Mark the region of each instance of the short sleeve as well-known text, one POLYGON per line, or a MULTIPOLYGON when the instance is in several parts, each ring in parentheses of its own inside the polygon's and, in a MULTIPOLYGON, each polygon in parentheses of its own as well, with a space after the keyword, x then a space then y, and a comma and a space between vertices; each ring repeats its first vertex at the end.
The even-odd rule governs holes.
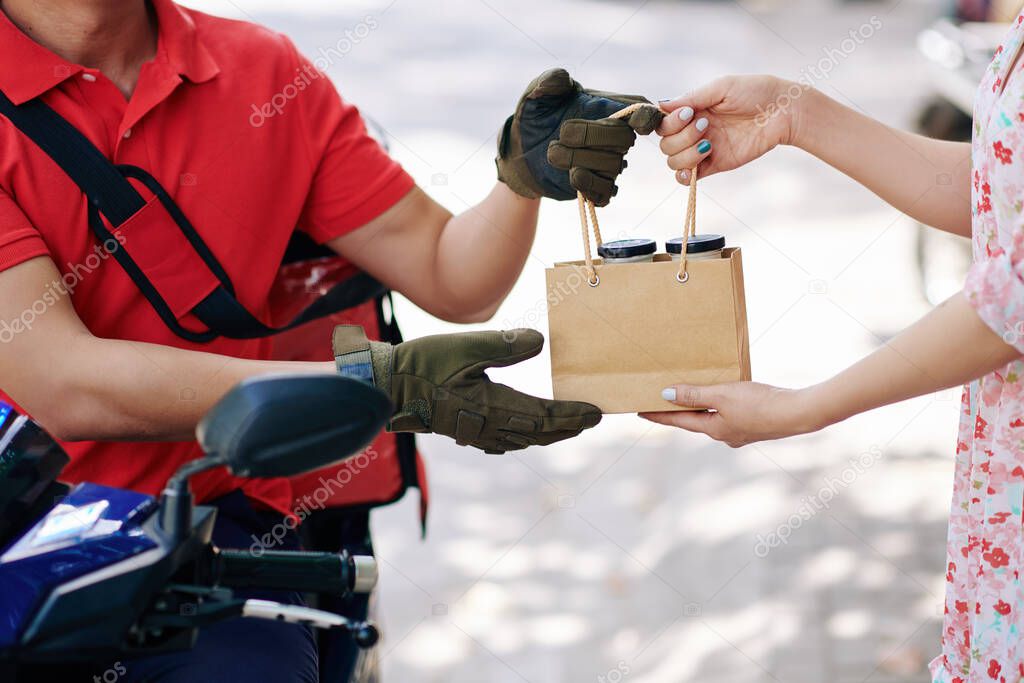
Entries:
POLYGON ((11 196, 0 188, 0 272, 35 257, 49 255, 49 251, 39 232, 37 231, 11 196))
MULTIPOLYGON (((991 258, 975 263, 969 272, 964 291, 969 301, 983 321, 1006 341, 1024 354, 1024 274, 1021 262, 1005 252, 991 258)), ((1021 233, 1017 232, 1015 242, 1021 242, 1021 233)))
POLYGON ((301 56, 297 56, 300 72, 311 75, 309 88, 297 99, 304 111, 305 126, 309 136, 309 151, 316 169, 298 226, 319 244, 348 233, 370 222, 395 204, 414 187, 414 181, 368 132, 364 120, 355 106, 342 100, 329 78, 301 56))
POLYGON ((1020 194, 1024 186, 1024 163, 1005 146, 1011 144, 1010 138, 997 139, 988 143, 995 151, 984 150, 988 158, 988 187, 982 187, 984 211, 992 211, 991 217, 995 222, 995 229, 983 246, 984 254, 971 267, 965 284, 964 293, 983 321, 1006 341, 1024 353, 1024 216, 1020 194))

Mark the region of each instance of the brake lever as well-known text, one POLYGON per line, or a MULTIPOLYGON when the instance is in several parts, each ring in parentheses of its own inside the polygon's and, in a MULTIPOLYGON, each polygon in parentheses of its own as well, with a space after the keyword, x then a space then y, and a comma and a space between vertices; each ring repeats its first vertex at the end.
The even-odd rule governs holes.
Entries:
POLYGON ((247 599, 242 609, 242 617, 265 619, 305 625, 319 629, 340 628, 351 634, 357 645, 364 649, 370 648, 379 641, 379 630, 371 622, 352 621, 338 614, 304 606, 292 605, 257 599, 247 599))
POLYGON ((378 641, 380 636, 378 628, 370 622, 350 620, 340 615, 323 610, 259 599, 235 599, 229 589, 176 584, 172 584, 164 594, 157 599, 151 611, 144 615, 140 622, 137 633, 144 638, 148 635, 159 637, 168 629, 183 629, 198 628, 234 617, 245 617, 299 624, 321 629, 339 628, 352 635, 353 639, 360 648, 367 649, 374 646, 378 641))

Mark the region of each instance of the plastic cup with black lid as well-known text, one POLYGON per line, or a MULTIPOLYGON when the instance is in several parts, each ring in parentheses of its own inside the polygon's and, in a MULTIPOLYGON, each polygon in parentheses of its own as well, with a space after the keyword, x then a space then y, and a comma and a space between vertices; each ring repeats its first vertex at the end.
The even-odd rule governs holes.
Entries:
MULTIPOLYGON (((718 259, 722 257, 722 251, 726 244, 724 236, 713 234, 700 234, 690 237, 687 241, 687 247, 686 251, 688 260, 705 260, 718 259)), ((673 260, 679 260, 681 256, 683 237, 666 240, 666 252, 671 255, 673 260)))
POLYGON ((619 240, 605 243, 598 247, 598 253, 605 264, 615 264, 645 262, 651 262, 657 249, 655 241, 648 239, 638 238, 619 240))

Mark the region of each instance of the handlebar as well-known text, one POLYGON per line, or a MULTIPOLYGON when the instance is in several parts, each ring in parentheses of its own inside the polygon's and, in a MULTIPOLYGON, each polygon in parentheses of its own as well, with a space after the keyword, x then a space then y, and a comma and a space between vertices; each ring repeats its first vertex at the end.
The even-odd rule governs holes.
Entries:
POLYGON ((211 573, 215 582, 226 587, 252 587, 345 595, 353 593, 369 593, 377 583, 377 564, 373 557, 360 555, 354 556, 345 551, 339 553, 288 551, 264 551, 258 555, 245 550, 233 550, 215 549, 212 556, 211 573))

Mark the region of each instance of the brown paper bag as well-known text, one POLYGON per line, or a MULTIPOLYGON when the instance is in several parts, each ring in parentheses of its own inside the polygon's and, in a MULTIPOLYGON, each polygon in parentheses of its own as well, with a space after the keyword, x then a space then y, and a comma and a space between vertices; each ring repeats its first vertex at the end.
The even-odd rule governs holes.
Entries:
MULTIPOLYGON (((557 264, 546 270, 550 349, 554 399, 585 401, 599 406, 605 414, 682 409, 660 397, 662 389, 682 382, 703 385, 751 379, 748 334, 740 248, 726 248, 720 260, 672 260, 668 254, 657 254, 653 263, 603 264, 601 259, 591 259, 587 216, 588 210, 599 246, 601 241, 595 210, 579 196, 585 260, 557 264)), ((684 236, 695 234, 696 169, 693 170, 684 236)))

